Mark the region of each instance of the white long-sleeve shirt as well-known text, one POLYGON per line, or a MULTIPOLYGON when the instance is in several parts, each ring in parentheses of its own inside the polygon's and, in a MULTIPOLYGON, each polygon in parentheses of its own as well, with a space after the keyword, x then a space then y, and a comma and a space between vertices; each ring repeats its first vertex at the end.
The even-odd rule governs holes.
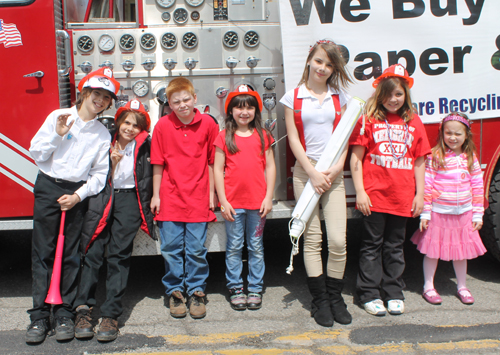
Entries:
POLYGON ((110 135, 106 128, 100 122, 94 119, 85 123, 78 115, 78 109, 74 106, 68 109, 58 109, 49 114, 42 126, 31 141, 30 152, 37 165, 42 172, 52 177, 74 182, 85 181, 87 182, 76 191, 82 201, 87 197, 98 194, 104 187, 109 167, 109 161, 110 135), (68 113, 72 115, 67 120, 68 125, 74 121, 73 125, 67 134, 59 137, 55 129, 58 116, 68 113))

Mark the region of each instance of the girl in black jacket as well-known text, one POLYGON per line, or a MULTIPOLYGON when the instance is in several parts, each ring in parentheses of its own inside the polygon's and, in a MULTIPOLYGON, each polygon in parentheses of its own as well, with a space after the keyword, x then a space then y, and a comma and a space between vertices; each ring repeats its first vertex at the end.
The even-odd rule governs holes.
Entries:
POLYGON ((97 335, 98 341, 113 341, 118 335, 118 317, 123 313, 122 300, 127 284, 134 238, 140 228, 154 238, 153 215, 150 209, 150 203, 152 195, 152 168, 150 162, 150 138, 148 132, 150 125, 150 119, 142 104, 137 100, 132 100, 118 110, 115 117, 117 131, 110 150, 111 166, 107 185, 102 192, 89 202, 89 209, 85 217, 82 235, 82 249, 84 258, 75 305, 77 315, 75 325, 75 337, 79 339, 93 338, 94 333, 91 315, 92 308, 96 303, 95 295, 98 279, 99 270, 104 261, 105 248, 107 247, 106 301, 100 306, 102 318, 97 335))

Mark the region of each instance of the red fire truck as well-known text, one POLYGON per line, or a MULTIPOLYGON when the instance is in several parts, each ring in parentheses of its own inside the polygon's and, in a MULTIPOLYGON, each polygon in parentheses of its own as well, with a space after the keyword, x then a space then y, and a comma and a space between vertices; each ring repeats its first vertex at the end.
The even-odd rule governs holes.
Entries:
MULTIPOLYGON (((38 170, 28 151, 31 139, 51 111, 60 107, 69 107, 76 98, 78 83, 87 73, 101 66, 111 66, 121 86, 116 105, 99 119, 110 124, 116 108, 135 97, 148 107, 154 123, 169 110, 164 91, 170 79, 180 75, 188 77, 195 86, 201 111, 212 114, 223 126, 223 104, 228 92, 240 84, 248 84, 261 95, 264 103, 263 120, 276 139, 277 180, 274 198, 275 204, 269 218, 289 218, 294 204, 290 175, 294 157, 287 153, 286 134, 283 109, 276 101, 285 93, 280 23, 279 2, 270 0, 31 0, 0 0, 0 98, 2 105, 2 118, 0 126, 0 230, 32 229, 33 187, 38 170)), ((500 165, 498 161, 500 153, 500 117, 474 121, 473 128, 480 161, 485 173, 486 198, 489 202, 482 234, 489 251, 500 261, 500 165)), ((218 222, 209 225, 208 246, 211 251, 225 250, 225 233, 222 218, 218 213, 218 222)), ((159 246, 139 232, 134 247, 134 255, 159 254, 159 246)), ((350 172, 345 171, 349 218, 360 217, 353 207, 355 199, 350 172)), ((437 124, 428 124, 427 129, 431 144, 436 140, 437 124)))

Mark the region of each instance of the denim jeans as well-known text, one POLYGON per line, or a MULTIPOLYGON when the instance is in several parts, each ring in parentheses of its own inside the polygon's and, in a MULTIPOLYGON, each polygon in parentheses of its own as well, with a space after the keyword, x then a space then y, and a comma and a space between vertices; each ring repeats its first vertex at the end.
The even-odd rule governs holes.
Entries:
POLYGON ((204 292, 206 287, 206 280, 209 274, 209 267, 206 259, 207 249, 204 244, 206 240, 207 232, 207 222, 197 223, 159 221, 158 224, 160 232, 161 242, 161 252, 165 262, 165 274, 162 281, 166 289, 166 294, 169 295, 175 291, 187 292, 188 297, 196 291, 200 291, 204 292), (185 267, 184 264, 184 254, 185 256, 185 267))
POLYGON ((242 253, 245 234, 248 248, 248 266, 249 270, 248 281, 248 292, 262 292, 263 286, 263 280, 265 269, 264 257, 263 234, 266 218, 260 218, 259 210, 235 209, 236 213, 234 222, 225 221, 226 227, 227 242, 226 249, 226 276, 228 289, 243 287, 242 270, 243 266, 242 259, 242 253))

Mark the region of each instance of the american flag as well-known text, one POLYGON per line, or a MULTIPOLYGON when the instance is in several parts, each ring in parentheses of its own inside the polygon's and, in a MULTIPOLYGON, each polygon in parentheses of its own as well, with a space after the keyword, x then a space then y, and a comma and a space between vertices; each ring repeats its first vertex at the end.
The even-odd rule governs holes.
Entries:
POLYGON ((15 46, 19 46, 23 45, 21 38, 21 35, 17 28, 15 24, 5 24, 0 18, 0 43, 3 43, 5 48, 7 48, 15 46))

